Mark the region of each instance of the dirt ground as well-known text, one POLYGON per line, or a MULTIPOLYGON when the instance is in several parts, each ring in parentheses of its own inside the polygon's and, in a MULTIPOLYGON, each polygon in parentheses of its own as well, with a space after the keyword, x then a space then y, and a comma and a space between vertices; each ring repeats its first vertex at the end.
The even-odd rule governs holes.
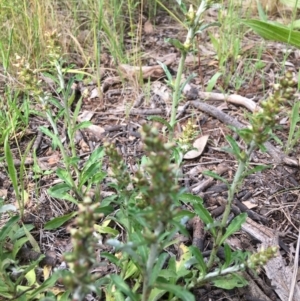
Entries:
MULTIPOLYGON (((271 42, 264 42, 251 32, 247 32, 242 42, 241 51, 238 63, 228 61, 226 68, 232 73, 232 78, 227 84, 223 75, 219 78, 212 95, 204 92, 210 78, 220 70, 215 51, 207 34, 203 34, 199 39, 200 55, 191 54, 187 57, 184 74, 185 78, 194 72, 195 76, 189 84, 179 108, 176 133, 178 137, 189 119, 193 121, 199 131, 199 136, 210 135, 202 155, 194 159, 184 160, 180 184, 188 191, 203 198, 205 205, 214 217, 220 216, 227 196, 227 188, 222 183, 202 175, 202 171, 209 170, 217 172, 230 181, 233 177, 237 167, 237 162, 234 157, 223 150, 227 145, 224 135, 233 134, 227 125, 247 126, 247 114, 252 104, 258 105, 272 90, 272 85, 282 73, 282 62, 287 55, 286 66, 298 72, 300 66, 299 51, 282 44, 271 42), (245 79, 245 68, 254 68, 257 62, 256 47, 260 43, 265 43, 264 52, 260 55, 264 66, 245 79), (239 77, 244 79, 237 90, 234 84, 239 77), (242 98, 242 102, 234 101, 242 98)), ((148 116, 157 115, 167 119, 169 115, 172 101, 170 88, 166 84, 164 74, 156 60, 164 61, 172 73, 176 74, 179 56, 178 51, 164 40, 167 38, 184 39, 185 31, 165 15, 158 15, 153 28, 148 24, 143 28, 142 49, 145 54, 142 58, 142 74, 144 85, 141 85, 141 69, 128 65, 121 65, 118 72, 108 52, 102 54, 101 71, 102 69, 101 88, 97 87, 97 81, 80 82, 73 88, 78 90, 78 95, 88 92, 84 97, 80 116, 81 120, 90 120, 94 126, 78 132, 77 140, 78 152, 83 163, 94 149, 103 144, 104 138, 114 142, 130 169, 134 170, 143 154, 138 129, 145 123, 151 123, 163 132, 163 124, 148 120, 148 116)), ((235 197, 233 215, 243 212, 248 212, 247 225, 229 241, 232 248, 252 251, 256 251, 260 244, 267 244, 275 240, 279 244, 280 259, 286 270, 285 279, 280 279, 289 286, 294 264, 300 217, 299 194, 300 181, 299 164, 300 147, 298 143, 288 155, 283 152, 287 142, 291 104, 288 102, 278 117, 278 125, 274 133, 279 138, 270 140, 268 152, 255 151, 251 159, 251 167, 261 164, 270 166, 266 170, 247 177, 235 197), (262 241, 259 233, 265 233, 269 240, 262 241)), ((28 181, 25 185, 29 193, 30 197, 26 205, 25 223, 33 223, 35 227, 31 232, 39 243, 43 254, 47 254, 47 258, 53 267, 61 265, 61 255, 72 248, 66 225, 55 231, 47 231, 42 228, 46 221, 73 211, 75 206, 70 203, 56 200, 48 196, 47 189, 56 183, 55 173, 39 176, 37 180, 32 169, 33 161, 29 155, 25 162, 28 168, 28 181)), ((278 290, 278 279, 273 278, 271 267, 267 268, 256 275, 250 271, 245 274, 250 284, 248 288, 226 291, 208 286, 195 291, 198 300, 245 300, 252 301, 283 300, 278 290)), ((21 149, 25 150, 30 140, 34 138, 39 167, 44 171, 49 170, 54 171, 60 164, 61 156, 59 152, 52 150, 50 139, 39 132, 39 126, 48 124, 38 116, 32 116, 27 132, 20 140, 21 149)), ((12 188, 2 165, 0 172, 2 190, 6 192, 9 201, 14 202, 12 188)), ((209 250, 210 246, 209 236, 204 234, 203 241, 204 252, 209 250)), ((106 196, 110 194, 111 189, 103 184, 101 195, 106 196)), ((60 120, 59 125, 62 140, 65 136, 64 123, 60 120)), ((19 154, 14 148, 15 165, 18 166, 19 154)), ((191 237, 186 244, 192 244, 196 240, 191 229, 191 237)), ((241 147, 245 146, 237 135, 234 137, 241 147)), ((19 255, 30 258, 30 253, 19 255)))

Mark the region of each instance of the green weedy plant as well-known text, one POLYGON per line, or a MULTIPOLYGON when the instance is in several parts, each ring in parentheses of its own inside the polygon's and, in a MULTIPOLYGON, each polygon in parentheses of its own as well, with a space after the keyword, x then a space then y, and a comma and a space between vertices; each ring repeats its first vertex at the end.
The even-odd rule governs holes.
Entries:
MULTIPOLYGON (((231 147, 227 150, 234 155, 239 162, 237 170, 232 183, 229 185, 225 179, 211 172, 206 172, 206 174, 223 181, 228 185, 229 189, 227 202, 221 223, 216 226, 214 237, 214 245, 208 262, 206 266, 207 270, 209 270, 214 266, 217 252, 220 247, 231 234, 236 231, 239 226, 245 221, 246 216, 242 214, 238 216, 227 226, 227 221, 230 213, 231 207, 235 193, 241 184, 243 179, 248 175, 264 168, 262 166, 247 170, 249 159, 253 151, 258 147, 264 150, 263 143, 269 139, 271 131, 274 127, 276 123, 276 116, 279 112, 282 104, 287 101, 293 99, 296 92, 296 85, 297 83, 291 71, 287 71, 285 75, 280 80, 278 84, 274 85, 274 93, 266 100, 261 103, 262 109, 254 113, 250 118, 251 127, 237 131, 239 135, 246 141, 247 148, 241 151, 233 138, 229 136, 226 137, 231 147)), ((274 253, 276 250, 271 251, 267 249, 268 254, 274 253)), ((220 273, 222 273, 222 269, 220 269, 220 273)), ((206 276, 202 276, 204 280, 206 276)))
MULTIPOLYGON (((290 24, 286 25, 281 24, 277 22, 269 21, 263 11, 260 12, 260 20, 251 20, 253 19, 242 20, 242 23, 248 26, 258 34, 262 37, 267 40, 271 40, 286 43, 300 48, 300 34, 298 30, 299 28, 299 20, 296 20, 297 14, 297 10, 300 6, 300 1, 296 0, 291 2, 285 1, 280 1, 288 6, 293 6, 293 10, 292 17, 290 24)), ((299 111, 299 102, 297 101, 292 103, 292 109, 290 115, 290 124, 288 140, 285 148, 285 152, 290 153, 297 142, 300 136, 300 131, 298 127, 299 122, 300 118, 299 111)), ((298 82, 298 90, 299 88, 299 80, 298 82)), ((283 64, 286 63, 284 59, 283 64)))
POLYGON ((93 235, 95 221, 101 216, 95 212, 100 204, 96 203, 93 203, 90 197, 85 197, 82 203, 78 205, 78 215, 75 221, 77 228, 73 228, 70 230, 73 248, 72 252, 66 253, 64 255, 64 260, 68 263, 70 270, 62 274, 62 280, 68 290, 68 294, 72 292, 72 300, 84 300, 84 299, 88 293, 95 292, 100 298, 101 292, 95 284, 96 274, 92 275, 91 272, 97 265, 95 250, 97 242, 95 237, 93 235))
POLYGON ((300 116, 299 112, 300 106, 300 102, 298 101, 296 101, 293 105, 292 110, 290 116, 290 126, 288 138, 285 150, 286 153, 290 153, 294 148, 294 147, 299 140, 300 136, 300 127, 299 129, 300 116))
POLYGON ((170 163, 170 157, 172 153, 173 144, 164 144, 158 134, 157 130, 144 126, 141 133, 145 147, 146 161, 141 170, 137 171, 135 175, 131 177, 123 160, 112 145, 106 145, 106 153, 109 157, 116 182, 113 186, 117 191, 117 197, 116 201, 120 205, 120 209, 115 218, 126 229, 127 235, 126 243, 122 243, 115 239, 111 239, 107 243, 115 247, 117 251, 121 251, 126 260, 128 265, 134 265, 133 273, 137 282, 132 291, 124 280, 126 271, 121 271, 121 276, 112 275, 108 276, 116 290, 115 297, 119 294, 123 294, 134 300, 157 300, 168 292, 171 299, 174 295, 183 300, 192 300, 192 294, 175 284, 181 275, 175 273, 167 274, 171 271, 163 269, 169 257, 168 253, 164 249, 173 243, 174 236, 179 230, 187 234, 181 222, 184 217, 192 217, 193 213, 178 209, 181 192, 175 183, 176 169, 170 163), (129 188, 133 184, 135 189, 129 188))
POLYGON ((181 10, 185 14, 186 20, 186 24, 188 32, 184 43, 182 43, 176 39, 168 39, 168 42, 174 46, 180 51, 181 55, 175 80, 174 83, 171 75, 166 66, 161 64, 167 76, 168 83, 173 90, 172 97, 172 105, 170 121, 168 126, 170 133, 171 140, 173 136, 174 127, 176 123, 176 117, 177 109, 181 99, 182 92, 185 86, 193 77, 193 75, 189 76, 185 81, 186 82, 181 83, 185 60, 188 53, 192 50, 193 42, 197 34, 201 33, 203 31, 209 27, 219 25, 215 22, 210 24, 203 24, 202 16, 209 8, 212 5, 218 1, 208 0, 202 0, 196 12, 191 4, 188 12, 185 4, 180 0, 176 0, 181 10))
MULTIPOLYGON (((132 177, 128 171, 125 163, 111 144, 106 146, 106 152, 110 159, 110 164, 115 180, 111 186, 118 191, 114 200, 119 206, 119 210, 113 219, 124 227, 127 235, 125 243, 115 239, 111 239, 106 242, 115 247, 116 255, 108 254, 101 254, 121 268, 120 275, 108 275, 109 283, 105 290, 107 300, 128 297, 132 300, 157 300, 163 296, 171 300, 196 300, 189 290, 202 286, 210 281, 215 286, 227 289, 246 285, 247 283, 240 273, 247 268, 258 269, 277 253, 277 247, 270 247, 253 254, 240 251, 232 252, 228 245, 224 244, 227 238, 237 231, 246 218, 246 214, 239 215, 227 226, 227 220, 231 207, 233 196, 246 174, 260 170, 257 168, 246 172, 249 157, 254 148, 265 141, 268 137, 268 130, 265 134, 256 128, 244 130, 240 134, 254 141, 254 147, 250 141, 249 149, 245 152, 240 151, 235 141, 228 137, 232 147, 231 151, 238 156, 239 164, 238 172, 233 182, 229 187, 229 196, 224 216, 221 222, 214 221, 204 206, 201 198, 183 192, 175 185, 176 167, 170 163, 170 158, 174 144, 164 144, 159 137, 155 129, 143 126, 142 137, 145 144, 145 152, 147 157, 141 169, 132 177), (200 217, 211 234, 213 242, 213 247, 209 260, 205 261, 199 249, 192 246, 188 248, 182 245, 180 247, 184 254, 177 260, 167 252, 166 248, 175 243, 174 236, 178 231, 187 234, 184 225, 187 220, 196 215, 200 217), (179 209, 180 204, 179 200, 193 204, 195 213, 179 209), (223 244, 225 252, 225 262, 220 262, 216 255, 223 244), (133 282, 132 287, 128 284, 133 282)), ((274 125, 269 119, 275 116, 266 109, 252 117, 254 122, 258 122, 269 129, 274 125), (261 119, 261 116, 266 116, 267 121, 261 119)), ((276 106, 280 97, 276 94, 274 103, 272 98, 263 106, 267 108, 272 103, 276 106)), ((220 177, 212 173, 206 173, 219 179, 220 177)), ((104 285, 103 279, 98 282, 104 285)))

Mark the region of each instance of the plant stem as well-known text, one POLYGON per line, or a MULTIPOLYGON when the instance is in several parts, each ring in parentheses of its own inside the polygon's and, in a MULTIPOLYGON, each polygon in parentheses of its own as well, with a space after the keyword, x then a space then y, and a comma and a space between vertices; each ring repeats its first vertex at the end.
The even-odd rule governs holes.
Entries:
POLYGON ((212 280, 217 277, 222 276, 233 273, 238 272, 245 270, 246 266, 244 263, 243 264, 235 265, 222 270, 223 269, 219 269, 217 270, 212 272, 205 275, 201 275, 197 280, 196 283, 191 282, 187 287, 188 290, 192 289, 196 286, 198 286, 202 284, 212 280))
POLYGON ((175 82, 173 95, 172 100, 172 105, 171 116, 170 125, 172 129, 170 136, 171 140, 173 137, 174 128, 176 121, 176 114, 180 98, 180 92, 179 94, 180 88, 180 83, 182 75, 184 65, 187 54, 186 50, 181 52, 181 57, 179 63, 177 74, 175 82))
POLYGON ((245 156, 246 160, 239 159, 239 163, 238 168, 235 174, 235 176, 231 185, 228 192, 228 197, 227 202, 221 223, 221 224, 217 232, 217 236, 215 240, 213 248, 211 252, 209 260, 207 264, 207 268, 209 271, 213 265, 214 264, 217 252, 220 247, 223 234, 223 229, 227 228, 226 227, 227 222, 231 209, 234 197, 234 195, 238 186, 242 179, 243 175, 244 172, 248 164, 248 161, 252 153, 256 146, 255 142, 253 140, 246 151, 245 156))
POLYGON ((171 129, 169 137, 172 141, 174 133, 174 129, 176 122, 176 115, 178 106, 180 99, 180 94, 182 90, 181 81, 185 60, 188 52, 196 33, 199 28, 199 24, 200 18, 207 8, 207 0, 202 0, 198 8, 193 21, 189 26, 187 35, 185 41, 183 45, 186 46, 186 49, 181 49, 181 57, 180 59, 174 86, 174 90, 172 100, 172 106, 170 122, 171 129))
POLYGON ((146 265, 146 270, 145 272, 143 284, 142 301, 148 301, 151 292, 150 279, 155 261, 156 260, 158 255, 159 255, 159 244, 158 239, 160 234, 164 231, 162 223, 160 223, 155 231, 156 239, 156 241, 150 245, 150 250, 148 259, 146 265))

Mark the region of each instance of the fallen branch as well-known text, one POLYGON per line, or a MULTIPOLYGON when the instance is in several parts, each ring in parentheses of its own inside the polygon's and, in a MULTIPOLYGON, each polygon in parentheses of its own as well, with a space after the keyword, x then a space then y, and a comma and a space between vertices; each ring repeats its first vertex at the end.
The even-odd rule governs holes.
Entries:
MULTIPOLYGON (((223 112, 215 107, 203 102, 196 100, 197 101, 192 101, 190 102, 192 106, 216 118, 225 124, 233 126, 238 129, 246 128, 245 127, 245 125, 244 125, 239 122, 234 118, 223 112)), ((267 151, 273 159, 276 164, 280 164, 284 163, 291 166, 299 166, 298 161, 287 156, 281 152, 274 146, 269 142, 265 142, 264 145, 267 150, 267 151)))

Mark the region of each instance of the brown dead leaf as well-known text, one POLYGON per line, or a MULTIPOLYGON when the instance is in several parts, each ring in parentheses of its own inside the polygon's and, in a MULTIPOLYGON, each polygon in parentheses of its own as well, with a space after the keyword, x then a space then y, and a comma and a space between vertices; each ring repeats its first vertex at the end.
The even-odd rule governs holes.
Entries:
POLYGON ((84 129, 84 131, 89 133, 90 135, 88 136, 93 136, 93 138, 97 141, 99 141, 103 136, 101 135, 105 132, 104 128, 101 127, 96 125, 92 125, 88 126, 88 127, 84 129))
POLYGON ((152 23, 151 24, 150 20, 147 20, 144 25, 144 33, 147 34, 151 34, 155 31, 154 30, 152 23))
MULTIPOLYGON (((141 76, 145 79, 149 78, 154 79, 152 80, 158 79, 165 75, 164 71, 160 65, 159 64, 151 66, 133 66, 125 64, 121 64, 119 68, 125 78, 133 79, 137 77, 141 76)), ((172 54, 172 55, 165 56, 162 61, 166 66, 167 66, 174 62, 176 58, 176 54, 172 54)))
POLYGON ((7 189, 0 189, 0 198, 4 199, 4 201, 7 197, 7 189))
POLYGON ((164 76, 164 72, 160 65, 148 66, 144 66, 140 67, 136 66, 132 66, 125 64, 121 64, 120 66, 120 70, 125 78, 134 79, 137 77, 142 76, 143 79, 151 78, 152 79, 158 79, 164 76))
POLYGON ((87 110, 83 111, 77 118, 77 121, 80 122, 86 121, 90 121, 94 114, 94 112, 92 111, 85 111, 87 110))
POLYGON ((195 141, 193 144, 194 149, 186 153, 183 158, 186 159, 191 160, 189 159, 194 159, 200 156, 204 150, 208 140, 209 136, 210 135, 205 135, 201 137, 195 140, 195 141))
POLYGON ((257 207, 258 205, 252 202, 250 201, 252 200, 246 200, 248 201, 244 201, 243 203, 248 209, 252 209, 257 207))

